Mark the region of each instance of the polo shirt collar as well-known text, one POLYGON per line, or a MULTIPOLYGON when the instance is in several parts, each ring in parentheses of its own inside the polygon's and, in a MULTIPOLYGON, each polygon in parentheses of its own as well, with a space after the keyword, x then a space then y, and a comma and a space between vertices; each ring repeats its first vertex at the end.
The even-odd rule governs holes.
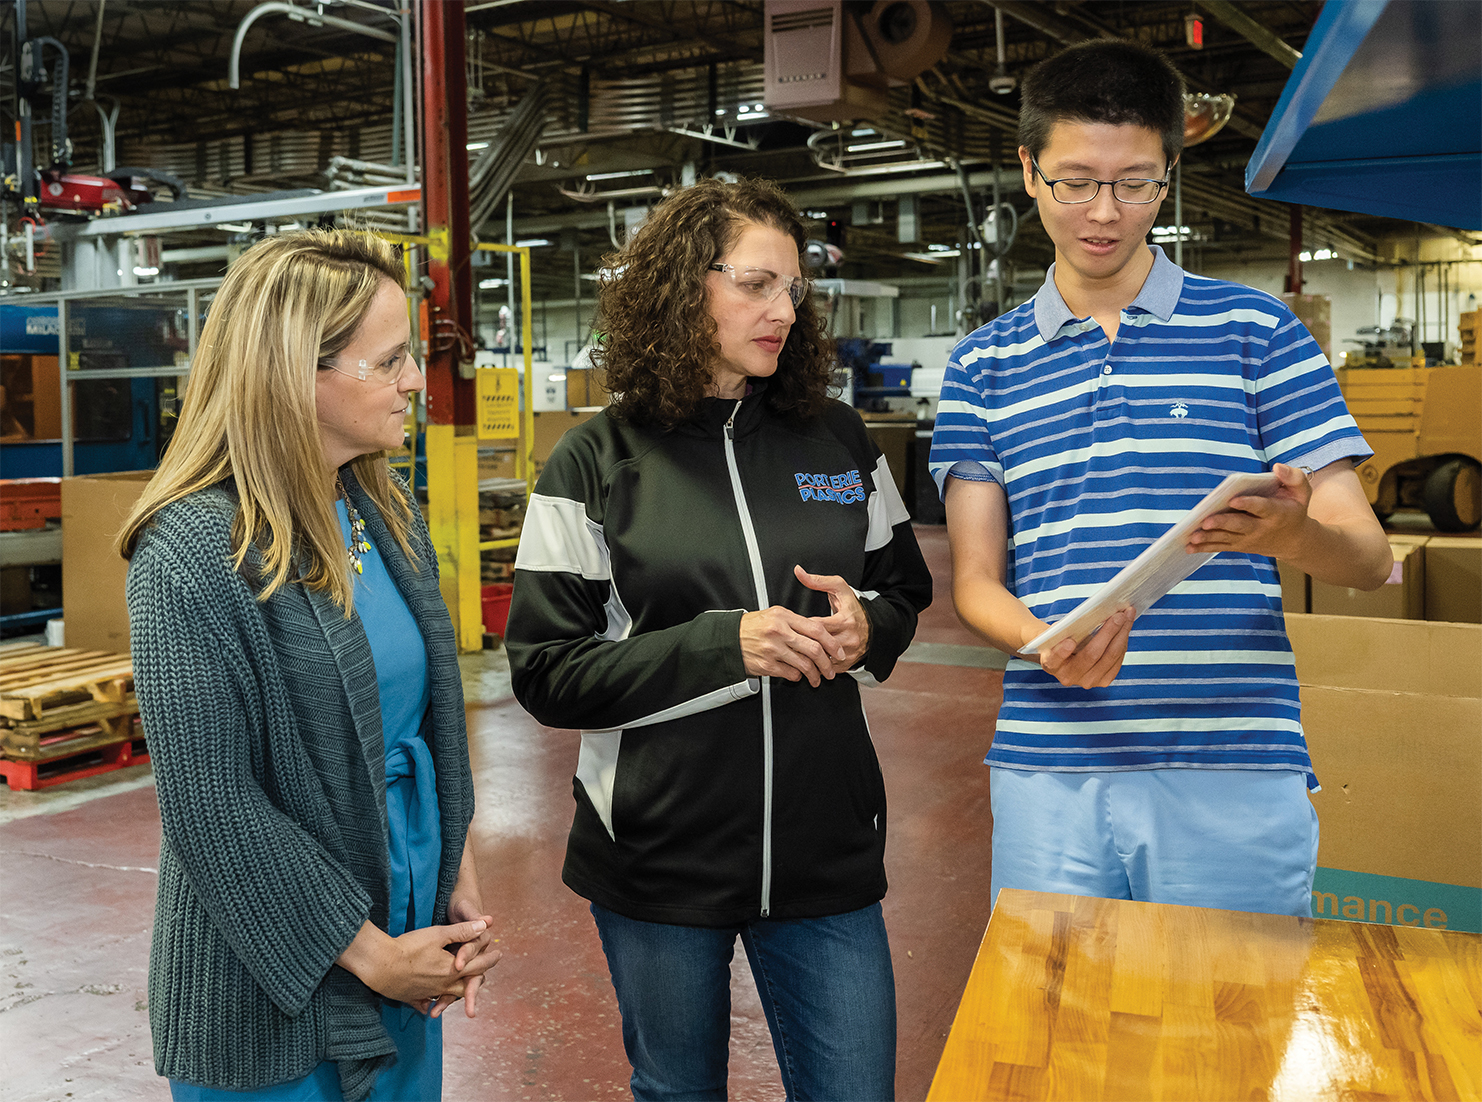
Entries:
MULTIPOLYGON (((1166 322, 1171 318, 1181 294, 1184 271, 1170 260, 1159 245, 1149 245, 1154 255, 1153 265, 1138 294, 1128 308, 1149 313, 1166 322)), ((1051 263, 1043 284, 1034 297, 1034 314, 1037 328, 1044 341, 1049 342, 1068 324, 1078 320, 1066 304, 1054 282, 1055 264, 1051 263)))

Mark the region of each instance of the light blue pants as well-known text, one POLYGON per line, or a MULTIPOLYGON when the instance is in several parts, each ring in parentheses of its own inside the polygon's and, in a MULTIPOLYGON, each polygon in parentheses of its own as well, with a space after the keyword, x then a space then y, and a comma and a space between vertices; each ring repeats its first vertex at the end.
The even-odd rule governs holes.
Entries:
POLYGON ((1318 850, 1318 822, 1302 774, 1289 771, 1165 769, 1081 773, 1021 771, 993 766, 990 778, 993 827, 991 894, 1010 888, 1311 917, 1311 894, 1318 850))

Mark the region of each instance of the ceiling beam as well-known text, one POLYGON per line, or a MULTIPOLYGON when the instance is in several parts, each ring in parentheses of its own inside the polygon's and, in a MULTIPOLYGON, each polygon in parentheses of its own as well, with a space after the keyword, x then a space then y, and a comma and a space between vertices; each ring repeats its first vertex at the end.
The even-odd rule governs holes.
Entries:
POLYGON ((1229 0, 1196 0, 1195 6, 1201 8, 1227 27, 1239 34, 1288 69, 1294 69, 1302 54, 1269 29, 1253 20, 1229 0))

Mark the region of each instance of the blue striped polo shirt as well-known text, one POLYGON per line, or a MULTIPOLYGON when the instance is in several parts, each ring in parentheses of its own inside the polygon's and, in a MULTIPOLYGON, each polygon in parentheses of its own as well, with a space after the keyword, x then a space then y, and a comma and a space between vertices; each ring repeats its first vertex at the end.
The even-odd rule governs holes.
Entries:
MULTIPOLYGON (((964 338, 948 361, 928 464, 943 494, 947 477, 995 481, 1005 489, 1011 521, 1008 588, 1041 620, 1055 622, 1112 577, 1232 472, 1264 472, 1277 462, 1316 469, 1339 459, 1371 455, 1345 404, 1330 365, 1306 329, 1280 300, 1248 287, 1184 273, 1154 245, 1155 262, 1136 300, 1123 311, 1114 345, 1092 318, 1075 318, 1054 285, 1054 266, 1035 298, 964 338)), ((989 765, 1029 770, 1076 771, 1181 768, 1293 770, 1316 784, 1301 727, 1298 689, 1274 559, 1223 552, 1198 569, 1134 622, 1122 671, 1110 687, 1091 690, 1065 687, 1030 661, 1010 659, 989 765)))

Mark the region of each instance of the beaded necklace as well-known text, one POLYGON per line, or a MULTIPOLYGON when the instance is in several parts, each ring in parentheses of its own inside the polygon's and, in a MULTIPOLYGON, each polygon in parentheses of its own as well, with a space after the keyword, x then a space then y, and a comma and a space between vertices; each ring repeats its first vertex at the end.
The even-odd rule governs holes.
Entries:
POLYGON ((357 575, 363 574, 363 565, 361 555, 370 551, 371 546, 365 537, 365 524, 346 493, 338 476, 335 482, 337 493, 345 502, 350 528, 350 539, 347 551, 349 565, 357 575))

